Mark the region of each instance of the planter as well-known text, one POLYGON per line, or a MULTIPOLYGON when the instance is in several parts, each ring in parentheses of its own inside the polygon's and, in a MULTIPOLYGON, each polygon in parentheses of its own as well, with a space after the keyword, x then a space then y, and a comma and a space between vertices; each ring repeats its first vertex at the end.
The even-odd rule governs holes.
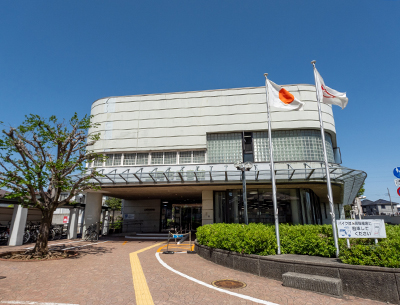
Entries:
POLYGON ((282 281, 282 275, 287 272, 292 272, 337 278, 341 279, 343 287, 343 292, 348 295, 393 303, 400 304, 400 268, 391 268, 371 266, 352 265, 341 263, 339 259, 313 256, 288 254, 263 256, 242 254, 235 252, 220 249, 216 249, 201 245, 195 242, 195 250, 199 256, 214 263, 240 271, 246 272, 260 276, 282 281))

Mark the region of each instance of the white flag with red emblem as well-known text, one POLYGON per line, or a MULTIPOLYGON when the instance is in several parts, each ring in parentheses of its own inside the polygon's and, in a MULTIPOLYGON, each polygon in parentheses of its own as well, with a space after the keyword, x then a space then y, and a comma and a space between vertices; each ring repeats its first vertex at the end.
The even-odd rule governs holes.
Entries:
POLYGON ((267 80, 267 87, 268 97, 270 105, 277 108, 281 108, 289 110, 303 110, 304 103, 298 99, 293 96, 290 92, 278 85, 268 79, 267 80))
POLYGON ((326 104, 331 104, 340 106, 343 109, 347 106, 348 100, 347 96, 346 98, 346 93, 342 93, 335 90, 325 85, 323 79, 317 70, 314 65, 314 70, 316 85, 316 90, 318 90, 318 95, 321 100, 319 101, 326 104))

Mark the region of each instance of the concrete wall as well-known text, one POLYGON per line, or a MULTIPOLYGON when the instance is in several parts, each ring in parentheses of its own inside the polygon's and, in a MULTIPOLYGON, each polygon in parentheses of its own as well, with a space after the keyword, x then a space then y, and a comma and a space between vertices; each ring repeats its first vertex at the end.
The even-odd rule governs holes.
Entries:
MULTIPOLYGON (((99 128, 90 131, 101 132, 101 140, 94 145, 95 151, 101 152, 106 151, 115 152, 165 150, 194 149, 206 149, 206 133, 237 131, 246 131, 267 130, 266 98, 264 86, 255 88, 243 88, 190 92, 129 96, 105 98, 95 101, 92 105, 91 113, 94 117, 93 122, 100 124, 99 128)), ((272 107, 272 126, 273 130, 292 129, 320 129, 314 85, 288 85, 284 87, 306 103, 303 111, 281 111, 272 107)), ((325 130, 332 135, 333 143, 336 147, 335 125, 331 106, 323 104, 322 107, 325 130)))
MULTIPOLYGON (((142 220, 141 230, 144 232, 159 232, 160 228, 160 217, 161 199, 155 199, 153 200, 123 200, 123 214, 134 214, 134 219, 132 220, 138 221, 142 220)), ((140 226, 135 225, 129 226, 124 226, 124 232, 139 232, 140 226)), ((125 223, 129 224, 129 220, 124 222, 125 223)))

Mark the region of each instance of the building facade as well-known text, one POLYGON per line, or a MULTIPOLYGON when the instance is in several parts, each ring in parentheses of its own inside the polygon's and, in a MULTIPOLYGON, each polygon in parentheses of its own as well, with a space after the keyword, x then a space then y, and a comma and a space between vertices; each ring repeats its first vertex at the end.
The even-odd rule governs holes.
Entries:
MULTIPOLYGON (((241 173, 233 164, 238 161, 250 161, 254 166, 246 173, 249 222, 273 223, 271 176, 269 161, 268 133, 265 87, 245 88, 114 97, 99 99, 92 104, 91 114, 98 127, 88 133, 100 133, 100 140, 90 149, 106 155, 106 159, 94 160, 87 168, 99 170, 105 175, 97 181, 101 183, 101 191, 87 193, 85 219, 86 225, 100 220, 101 195, 122 198, 124 219, 133 226, 126 231, 160 232, 174 228, 195 230, 199 225, 222 222, 229 223, 244 223, 241 173)), ((331 223, 327 192, 320 127, 315 91, 315 86, 298 84, 283 86, 305 103, 304 111, 287 111, 272 108, 272 137, 277 185, 279 221, 283 223, 302 224, 320 224, 331 223)), ((342 167, 331 106, 322 104, 322 113, 326 135, 326 147, 329 159, 336 218, 344 218, 343 206, 352 202, 366 177, 363 171, 342 167)))

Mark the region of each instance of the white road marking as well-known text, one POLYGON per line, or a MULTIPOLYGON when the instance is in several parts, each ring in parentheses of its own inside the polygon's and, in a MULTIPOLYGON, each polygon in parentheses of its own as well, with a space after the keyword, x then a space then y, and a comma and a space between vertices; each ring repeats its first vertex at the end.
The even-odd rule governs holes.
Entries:
POLYGON ((46 303, 41 302, 37 302, 21 301, 1 301, 0 303, 5 304, 17 304, 34 305, 79 305, 79 304, 61 303, 50 303, 46 302, 46 303))
POLYGON ((107 242, 109 241, 101 241, 103 242, 92 243, 80 246, 72 247, 61 249, 62 250, 67 250, 75 248, 85 247, 86 246, 98 244, 107 242))
MULTIPOLYGON (((80 241, 65 242, 51 244, 47 245, 50 247, 55 245, 64 244, 74 243, 78 242, 82 242, 84 240, 78 240, 80 241)), ((24 248, 27 249, 32 249, 35 247, 27 247, 29 248, 24 248)))
POLYGON ((174 269, 165 263, 160 257, 160 252, 155 253, 157 259, 164 267, 173 272, 181 276, 199 284, 204 286, 218 291, 224 293, 244 299, 252 301, 260 304, 271 305, 278 305, 280 304, 270 302, 245 295, 233 292, 223 289, 216 287, 196 279, 180 272, 174 269))

